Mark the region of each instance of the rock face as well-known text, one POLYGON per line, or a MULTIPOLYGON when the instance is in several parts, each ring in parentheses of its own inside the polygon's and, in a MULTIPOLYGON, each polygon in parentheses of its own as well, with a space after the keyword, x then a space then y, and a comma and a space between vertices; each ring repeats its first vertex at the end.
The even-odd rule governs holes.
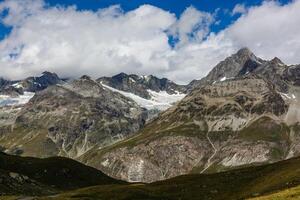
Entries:
POLYGON ((213 173, 243 166, 270 163, 299 155, 300 149, 298 142, 300 138, 299 124, 300 120, 300 89, 297 85, 298 78, 296 75, 298 66, 287 66, 276 58, 270 61, 264 61, 258 58, 247 49, 242 49, 236 54, 217 65, 208 76, 201 80, 184 99, 163 113, 149 124, 134 138, 118 143, 99 152, 94 152, 81 157, 82 161, 101 170, 114 177, 134 182, 151 182, 189 173, 213 173))
POLYGON ((145 111, 134 102, 124 96, 106 89, 96 82, 86 76, 62 85, 55 85, 37 93, 16 115, 15 121, 8 117, 6 125, 2 134, 0 141, 0 145, 9 153, 34 156, 39 157, 46 157, 58 155, 65 156, 72 158, 77 158, 93 148, 98 149, 128 137, 138 131, 144 125, 146 116, 145 111))
POLYGON ((151 75, 147 76, 140 76, 132 74, 130 75, 123 73, 118 74, 112 77, 104 77, 97 79, 97 82, 100 82, 113 88, 123 91, 132 93, 146 99, 150 99, 151 98, 151 94, 149 94, 148 90, 151 90, 156 92, 165 91, 169 94, 185 93, 185 86, 181 85, 179 85, 165 78, 160 79, 156 77, 151 75))
POLYGON ((4 88, 3 87, 10 84, 10 81, 9 81, 5 79, 0 77, 0 88, 4 88))
POLYGON ((43 72, 41 76, 35 77, 30 77, 23 80, 14 84, 15 87, 19 88, 23 88, 24 91, 33 92, 35 92, 43 90, 52 85, 55 85, 63 82, 63 80, 59 78, 57 74, 49 72, 45 71, 47 72, 43 72))
POLYGON ((59 78, 55 73, 45 72, 40 76, 38 77, 30 77, 23 80, 15 81, 9 81, 2 79, 0 79, 0 107, 7 106, 18 106, 23 105, 29 101, 34 95, 37 92, 43 90, 52 85, 56 85, 57 84, 65 82, 59 78))

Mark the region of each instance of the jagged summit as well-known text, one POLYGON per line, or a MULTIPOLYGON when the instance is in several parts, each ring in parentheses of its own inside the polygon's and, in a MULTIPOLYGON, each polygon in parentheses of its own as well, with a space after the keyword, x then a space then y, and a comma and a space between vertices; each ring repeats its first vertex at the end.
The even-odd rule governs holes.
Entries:
POLYGON ((190 91, 194 88, 200 86, 204 84, 210 84, 216 81, 220 81, 233 78, 242 75, 246 74, 253 71, 260 65, 264 63, 265 61, 255 56, 249 49, 250 48, 242 48, 234 54, 222 61, 218 64, 210 71, 208 75, 200 80, 198 80, 191 82, 188 86, 188 90, 190 91))
POLYGON ((92 78, 91 77, 87 75, 84 75, 79 78, 82 80, 92 80, 92 78))
POLYGON ((185 86, 179 85, 165 78, 159 78, 155 76, 151 75, 144 76, 140 76, 133 74, 127 74, 123 72, 111 77, 102 77, 96 80, 100 83, 119 90, 132 93, 146 99, 150 99, 151 95, 149 94, 149 90, 157 92, 165 91, 169 94, 173 94, 184 93, 186 89, 185 90, 185 86))
POLYGON ((245 47, 241 48, 241 49, 237 51, 236 55, 241 56, 249 56, 254 55, 252 51, 247 47, 245 47))
POLYGON ((244 64, 242 63, 249 61, 247 60, 257 61, 262 60, 256 56, 249 48, 245 47, 241 49, 237 51, 238 52, 234 54, 230 57, 227 59, 235 59, 237 61, 241 64, 244 64))
POLYGON ((188 85, 188 89, 190 92, 193 88, 202 86, 206 84, 210 84, 216 82, 240 77, 245 76, 249 76, 250 74, 254 74, 258 76, 263 77, 274 83, 277 88, 282 92, 287 92, 287 86, 285 82, 284 78, 288 79, 287 76, 291 76, 291 69, 287 70, 290 68, 277 57, 275 57, 271 60, 264 60, 256 56, 250 49, 245 47, 225 59, 215 66, 210 72, 207 76, 199 80, 194 80, 188 85))
POLYGON ((281 65, 285 65, 284 62, 280 61, 282 60, 277 57, 275 57, 269 62, 275 63, 281 65))

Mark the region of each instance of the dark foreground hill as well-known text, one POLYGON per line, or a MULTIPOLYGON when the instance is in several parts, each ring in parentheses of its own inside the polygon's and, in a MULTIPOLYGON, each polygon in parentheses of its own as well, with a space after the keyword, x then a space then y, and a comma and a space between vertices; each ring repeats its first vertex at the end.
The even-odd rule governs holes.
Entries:
POLYGON ((36 195, 57 193, 63 191, 96 185, 111 184, 122 184, 123 182, 110 178, 101 172, 93 168, 84 165, 76 161, 70 159, 59 157, 54 157, 45 159, 41 159, 28 157, 23 157, 13 156, 2 153, 0 153, 0 195, 36 195))
MULTIPOLYGON (((57 175, 58 164, 54 165, 49 159, 41 160, 31 160, 39 163, 38 168, 28 172, 29 168, 21 169, 25 166, 19 166, 18 170, 26 172, 29 177, 33 177, 37 172, 43 174, 39 170, 42 168, 51 169, 40 163, 51 163, 52 171, 51 175, 39 177, 37 180, 48 185, 53 183, 56 188, 68 188, 77 187, 83 185, 93 184, 99 182, 101 185, 84 188, 58 194, 60 195, 31 198, 40 200, 51 199, 63 200, 72 199, 96 200, 123 199, 121 200, 129 199, 134 200, 157 199, 178 200, 176 199, 189 200, 205 200, 209 199, 214 200, 226 200, 245 199, 260 196, 274 192, 283 191, 287 193, 286 189, 295 187, 300 185, 300 157, 288 160, 262 166, 256 166, 219 173, 213 174, 195 174, 187 175, 149 184, 122 184, 107 177, 95 170, 95 175, 92 176, 94 169, 83 167, 78 163, 65 159, 63 163, 69 163, 77 168, 69 168, 67 164, 62 168, 67 168, 71 171, 64 176, 57 175), (68 185, 70 180, 74 181, 72 185, 68 185)), ((1 199, 18 199, 6 196, 1 199)), ((24 158, 13 158, 17 160, 24 158)), ((58 163, 62 165, 58 159, 58 163)))

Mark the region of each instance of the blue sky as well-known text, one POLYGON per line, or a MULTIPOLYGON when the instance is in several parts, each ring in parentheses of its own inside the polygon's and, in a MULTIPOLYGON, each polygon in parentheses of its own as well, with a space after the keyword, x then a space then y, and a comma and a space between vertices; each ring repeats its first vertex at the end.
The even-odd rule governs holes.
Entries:
POLYGON ((78 77, 84 74, 97 78, 103 76, 109 76, 122 72, 143 75, 152 74, 161 77, 166 77, 180 83, 187 83, 194 79, 199 79, 207 74, 216 64, 243 47, 248 47, 258 56, 266 60, 278 57, 288 64, 295 64, 300 63, 300 0, 281 0, 275 1, 267 0, 263 1, 259 0, 244 1, 238 0, 148 0, 16 0, 0 0, 0 19, 3 23, 0 27, 0 77, 5 77, 11 79, 18 79, 33 75, 38 75, 44 71, 50 71, 58 73, 61 77, 78 77))

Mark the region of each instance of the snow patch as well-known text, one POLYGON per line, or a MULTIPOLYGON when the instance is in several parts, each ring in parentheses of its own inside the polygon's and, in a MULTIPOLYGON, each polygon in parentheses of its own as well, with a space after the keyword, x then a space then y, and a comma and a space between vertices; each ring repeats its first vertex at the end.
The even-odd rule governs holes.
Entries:
POLYGON ((296 99, 296 96, 293 94, 279 93, 284 99, 296 99))
POLYGON ((130 81, 135 83, 136 81, 134 79, 130 77, 129 79, 130 81))
POLYGON ((236 77, 232 77, 226 78, 228 77, 224 77, 219 80, 221 82, 228 80, 233 79, 236 77))
POLYGON ((228 78, 224 77, 219 80, 222 82, 226 80, 228 78))
POLYGON ((36 93, 28 92, 24 92, 24 94, 22 95, 17 96, 19 97, 11 97, 7 95, 0 95, 0 107, 6 106, 21 105, 28 103, 30 100, 35 94, 36 93))
POLYGON ((183 94, 177 91, 176 94, 169 94, 165 91, 156 92, 151 90, 146 90, 150 93, 151 99, 146 99, 132 93, 127 92, 115 89, 102 83, 101 83, 103 87, 104 87, 114 92, 117 92, 133 100, 140 106, 149 110, 157 109, 158 110, 162 111, 167 109, 173 105, 176 102, 180 100, 185 97, 185 94, 183 94))
POLYGON ((19 82, 12 85, 12 86, 16 88, 23 88, 24 86, 19 82))

